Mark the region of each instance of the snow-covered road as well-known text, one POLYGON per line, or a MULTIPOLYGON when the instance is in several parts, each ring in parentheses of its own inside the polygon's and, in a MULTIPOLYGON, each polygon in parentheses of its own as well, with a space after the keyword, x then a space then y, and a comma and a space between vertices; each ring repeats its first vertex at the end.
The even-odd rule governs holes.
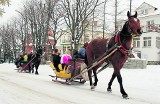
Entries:
POLYGON ((16 72, 15 67, 16 66, 12 64, 8 64, 4 63, 5 64, 0 64, 0 104, 160 104, 160 65, 152 66, 147 66, 147 69, 122 69, 121 73, 123 78, 124 87, 130 98, 130 99, 126 100, 122 98, 120 93, 119 90, 119 85, 116 79, 114 82, 112 88, 113 92, 111 93, 106 92, 107 84, 108 83, 112 73, 112 69, 108 68, 104 71, 98 75, 99 80, 98 85, 95 90, 96 91, 92 91, 91 92, 88 81, 84 84, 80 85, 66 85, 54 82, 52 82, 50 77, 47 75, 52 74, 54 74, 50 67, 47 65, 40 65, 39 71, 40 75, 37 75, 25 73, 20 73, 16 72))

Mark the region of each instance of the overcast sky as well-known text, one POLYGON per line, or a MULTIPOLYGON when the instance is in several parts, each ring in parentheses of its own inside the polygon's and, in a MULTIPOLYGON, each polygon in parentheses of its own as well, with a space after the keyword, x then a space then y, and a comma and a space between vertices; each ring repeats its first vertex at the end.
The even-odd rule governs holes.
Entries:
MULTIPOLYGON (((20 10, 21 7, 22 9, 23 4, 22 6, 22 2, 26 1, 24 0, 11 0, 11 5, 9 7, 7 6, 4 8, 6 13, 3 13, 5 14, 1 17, 0 18, 0 24, 6 23, 6 21, 11 21, 12 17, 15 17, 17 14, 18 13, 14 11, 16 10, 20 10)), ((159 10, 160 8, 160 0, 132 0, 132 3, 133 9, 138 7, 139 6, 144 2, 148 3, 158 8, 159 10)), ((121 2, 123 6, 121 7, 124 8, 124 7, 129 10, 129 0, 117 0, 121 2)), ((109 0, 111 1, 113 0, 109 0)), ((119 8, 121 8, 120 6, 119 8)))

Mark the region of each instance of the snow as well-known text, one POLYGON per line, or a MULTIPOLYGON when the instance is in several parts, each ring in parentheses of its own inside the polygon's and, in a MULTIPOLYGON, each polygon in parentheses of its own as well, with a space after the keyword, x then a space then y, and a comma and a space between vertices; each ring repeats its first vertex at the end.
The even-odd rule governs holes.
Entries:
POLYGON ((54 75, 54 73, 52 69, 51 69, 49 65, 40 65, 39 70, 39 75, 37 75, 26 73, 20 73, 13 69, 15 69, 16 68, 14 64, 4 63, 5 64, 0 64, 0 104, 160 104, 160 65, 149 65, 148 64, 147 69, 122 69, 121 72, 123 80, 124 89, 128 94, 130 99, 127 100, 122 98, 122 97, 119 90, 119 85, 117 81, 118 80, 115 80, 112 86, 112 93, 106 92, 107 86, 113 72, 113 68, 108 68, 99 74, 98 75, 99 80, 98 85, 94 91, 90 90, 89 82, 84 83, 86 84, 70 85, 66 85, 51 81, 51 77, 47 76, 50 74, 54 75))

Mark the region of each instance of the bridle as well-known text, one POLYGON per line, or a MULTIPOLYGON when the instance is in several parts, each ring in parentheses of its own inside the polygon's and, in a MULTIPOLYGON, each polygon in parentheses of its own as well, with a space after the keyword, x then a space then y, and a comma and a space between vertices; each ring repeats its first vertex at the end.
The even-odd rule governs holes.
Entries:
MULTIPOLYGON (((126 27, 127 29, 129 34, 131 34, 131 36, 134 35, 138 36, 136 34, 136 32, 135 34, 133 28, 131 28, 131 27, 130 23, 131 25, 130 20, 131 22, 130 18, 136 18, 134 17, 130 17, 128 21, 126 21, 125 25, 126 23, 126 27)), ((139 22, 139 18, 138 20, 136 17, 137 21, 134 22, 139 22)), ((123 34, 121 34, 124 36, 127 36, 123 34)))
MULTIPOLYGON (((120 35, 123 35, 125 37, 131 37, 132 36, 133 38, 134 33, 135 35, 133 28, 131 28, 130 21, 131 20, 129 20, 125 22, 125 27, 126 25, 127 30, 130 35, 126 35, 123 33, 122 32, 122 31, 116 35, 115 36, 114 40, 116 44, 117 43, 122 47, 118 49, 120 50, 119 51, 126 56, 128 56, 129 52, 130 54, 131 49, 126 49, 123 45, 121 40, 120 35)), ((133 18, 135 17, 131 17, 128 19, 133 18)), ((135 21, 138 22, 139 22, 139 20, 135 21)))
POLYGON ((134 32, 132 28, 130 26, 130 22, 128 21, 127 20, 126 24, 129 34, 133 35, 131 34, 134 32))

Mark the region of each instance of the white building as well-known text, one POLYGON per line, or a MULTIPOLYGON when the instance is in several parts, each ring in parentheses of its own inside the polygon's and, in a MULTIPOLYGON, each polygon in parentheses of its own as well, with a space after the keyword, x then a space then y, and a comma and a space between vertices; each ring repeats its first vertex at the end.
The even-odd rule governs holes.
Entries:
POLYGON ((142 32, 142 34, 141 37, 134 38, 134 49, 137 53, 138 52, 139 57, 145 59, 148 61, 148 64, 160 64, 160 10, 157 8, 145 2, 143 2, 136 10, 138 13, 138 17, 140 20, 141 25, 143 34, 142 32))
MULTIPOLYGON (((142 30, 142 35, 133 39, 133 44, 134 46, 133 51, 137 53, 138 56, 142 59, 146 59, 148 62, 148 64, 160 64, 160 10, 152 5, 145 2, 144 2, 134 11, 137 11, 141 26, 142 30)), ((118 24, 118 28, 120 31, 125 21, 123 20, 121 20, 117 22, 118 24)))

